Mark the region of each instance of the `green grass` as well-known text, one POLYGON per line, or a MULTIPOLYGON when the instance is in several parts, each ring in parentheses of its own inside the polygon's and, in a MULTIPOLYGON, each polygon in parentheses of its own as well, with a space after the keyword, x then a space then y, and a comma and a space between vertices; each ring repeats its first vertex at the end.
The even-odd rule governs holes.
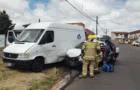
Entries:
POLYGON ((49 77, 47 78, 43 79, 45 80, 37 81, 33 82, 32 86, 28 89, 30 90, 50 90, 50 89, 53 85, 57 79, 56 77, 49 77))
POLYGON ((44 79, 39 81, 35 80, 32 81, 32 85, 31 86, 28 90, 50 90, 51 88, 55 83, 58 79, 58 77, 62 75, 63 71, 63 69, 61 68, 59 68, 58 73, 57 75, 52 75, 46 78, 44 78, 44 79))

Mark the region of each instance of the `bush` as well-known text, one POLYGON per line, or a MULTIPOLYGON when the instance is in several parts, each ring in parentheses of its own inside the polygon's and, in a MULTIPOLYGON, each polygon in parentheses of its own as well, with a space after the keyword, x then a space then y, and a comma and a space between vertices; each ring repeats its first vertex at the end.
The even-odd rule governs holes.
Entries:
POLYGON ((128 42, 128 44, 131 44, 131 42, 128 42))

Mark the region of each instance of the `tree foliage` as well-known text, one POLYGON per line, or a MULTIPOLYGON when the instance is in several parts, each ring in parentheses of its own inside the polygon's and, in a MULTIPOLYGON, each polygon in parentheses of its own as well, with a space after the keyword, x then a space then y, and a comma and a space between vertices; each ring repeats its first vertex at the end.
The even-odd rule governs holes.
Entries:
POLYGON ((4 34, 5 33, 6 34, 8 30, 10 30, 14 28, 15 24, 12 24, 12 20, 10 20, 9 16, 6 12, 5 10, 1 11, 0 12, 0 34, 4 34))

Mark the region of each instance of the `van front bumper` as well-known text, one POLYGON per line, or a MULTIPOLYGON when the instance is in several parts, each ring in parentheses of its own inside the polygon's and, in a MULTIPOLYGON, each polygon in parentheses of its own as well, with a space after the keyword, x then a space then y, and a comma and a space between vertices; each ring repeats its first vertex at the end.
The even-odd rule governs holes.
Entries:
POLYGON ((11 59, 3 58, 3 62, 6 63, 10 63, 18 65, 31 65, 33 62, 33 60, 17 60, 11 59))

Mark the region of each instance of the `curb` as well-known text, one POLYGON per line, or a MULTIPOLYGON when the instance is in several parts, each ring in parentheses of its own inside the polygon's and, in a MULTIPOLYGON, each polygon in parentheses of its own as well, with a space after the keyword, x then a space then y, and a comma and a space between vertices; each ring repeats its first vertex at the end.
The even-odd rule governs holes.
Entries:
POLYGON ((62 87, 58 90, 65 90, 65 88, 71 84, 74 80, 80 73, 79 72, 73 76, 71 76, 70 80, 62 87))
POLYGON ((60 81, 55 84, 51 90, 65 90, 66 87, 70 85, 73 81, 79 74, 79 72, 77 71, 72 70, 72 71, 64 76, 60 81))

